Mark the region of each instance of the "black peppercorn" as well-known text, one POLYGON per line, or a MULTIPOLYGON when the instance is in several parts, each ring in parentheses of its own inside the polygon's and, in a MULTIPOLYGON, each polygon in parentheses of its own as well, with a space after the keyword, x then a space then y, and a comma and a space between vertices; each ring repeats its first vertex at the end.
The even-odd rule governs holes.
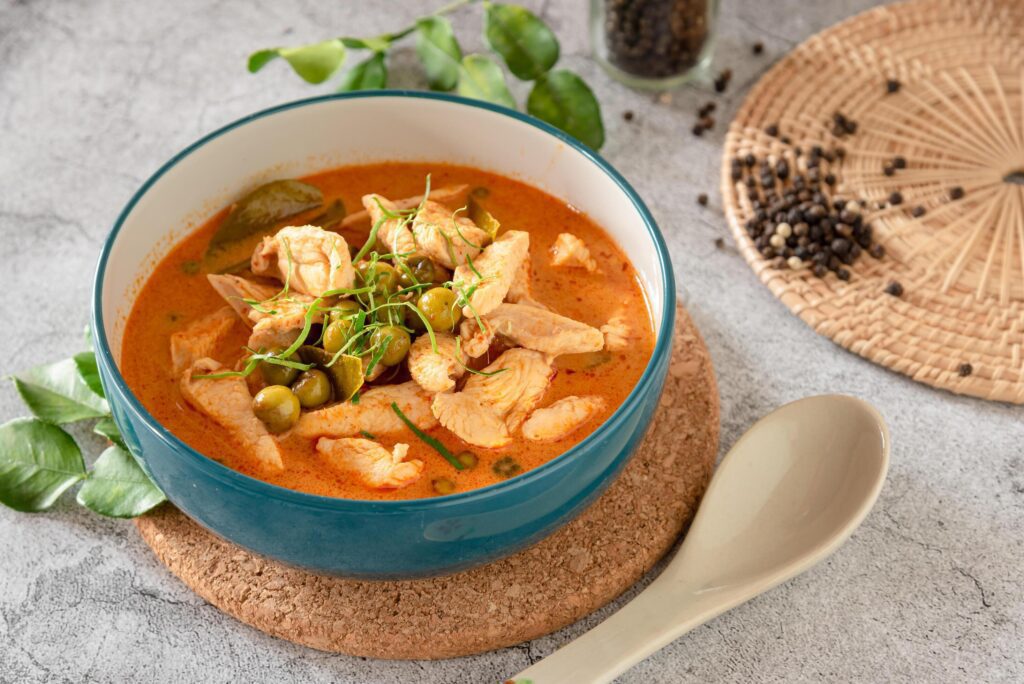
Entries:
POLYGON ((958 375, 961 377, 966 377, 970 376, 973 372, 973 366, 969 363, 961 363, 958 367, 958 375))
POLYGON ((903 197, 901 193, 897 191, 893 191, 889 196, 888 200, 891 205, 900 205, 903 201, 903 197))
POLYGON ((700 193, 697 198, 697 202, 702 206, 707 206, 708 202, 708 195, 704 193, 700 193))
POLYGON ((890 295, 896 297, 901 297, 904 292, 903 286, 899 282, 894 280, 889 282, 885 288, 885 292, 890 295))
POLYGON ((717 93, 723 93, 727 89, 728 83, 728 79, 723 77, 724 76, 720 75, 714 79, 713 84, 714 88, 717 93))
POLYGON ((892 164, 886 163, 883 167, 883 172, 885 176, 893 176, 895 172, 895 168, 892 164))
POLYGON ((763 42, 755 42, 752 47, 752 53, 755 55, 762 55, 764 48, 763 42))
POLYGON ((779 128, 778 124, 771 124, 765 128, 765 133, 772 137, 777 137, 779 134, 779 128))
POLYGON ((624 111, 622 115, 624 120, 627 122, 631 122, 634 118, 634 112, 630 110, 626 110, 628 111, 624 111))
POLYGON ((907 162, 905 158, 901 156, 895 156, 892 161, 893 166, 898 169, 905 169, 907 166, 907 162))
POLYGON ((895 93, 899 91, 901 87, 900 81, 893 79, 889 79, 886 83, 886 89, 887 93, 891 94, 895 93))
POLYGON ((920 218, 926 214, 926 210, 924 206, 919 206, 912 208, 911 215, 915 218, 920 218))
POLYGON ((949 196, 951 200, 959 200, 965 196, 965 192, 963 188, 959 186, 955 186, 949 190, 949 196))
POLYGON ((841 238, 836 238, 831 242, 830 247, 834 253, 840 256, 846 255, 850 248, 850 244, 848 240, 841 238))

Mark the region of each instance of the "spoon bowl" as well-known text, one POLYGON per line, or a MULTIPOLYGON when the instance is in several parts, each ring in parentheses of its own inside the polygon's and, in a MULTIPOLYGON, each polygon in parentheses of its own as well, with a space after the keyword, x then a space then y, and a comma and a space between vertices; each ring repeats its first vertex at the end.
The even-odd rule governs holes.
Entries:
POLYGON ((888 468, 889 434, 881 415, 870 405, 853 397, 829 395, 803 399, 783 406, 756 423, 731 449, 717 470, 679 551, 662 573, 638 597, 592 631, 521 673, 512 681, 535 684, 586 682, 596 684, 606 682, 693 628, 809 569, 837 549, 863 520, 877 498, 888 468))

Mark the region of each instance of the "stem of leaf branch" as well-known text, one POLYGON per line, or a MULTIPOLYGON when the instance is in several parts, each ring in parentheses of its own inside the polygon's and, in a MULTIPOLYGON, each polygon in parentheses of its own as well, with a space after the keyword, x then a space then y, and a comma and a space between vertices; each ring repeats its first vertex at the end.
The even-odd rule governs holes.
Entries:
MULTIPOLYGON (((465 6, 480 1, 478 0, 455 0, 445 5, 430 13, 428 16, 443 16, 451 13, 465 6)), ((397 32, 384 35, 391 42, 399 40, 407 36, 416 30, 417 26, 413 24, 397 32)))

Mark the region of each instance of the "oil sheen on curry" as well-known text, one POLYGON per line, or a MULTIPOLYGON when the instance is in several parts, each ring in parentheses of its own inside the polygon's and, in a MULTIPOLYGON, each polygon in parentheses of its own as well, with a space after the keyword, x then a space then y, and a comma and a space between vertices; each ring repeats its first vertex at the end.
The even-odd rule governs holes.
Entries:
POLYGON ((226 466, 269 483, 314 494, 357 499, 409 499, 463 492, 495 483, 544 464, 577 443, 609 417, 631 391, 649 361, 655 341, 647 300, 633 267, 613 240, 587 217, 553 197, 520 182, 475 169, 439 164, 390 163, 339 168, 301 179, 280 179, 250 191, 178 244, 147 277, 126 324, 121 366, 128 384, 156 419, 190 446, 226 466))

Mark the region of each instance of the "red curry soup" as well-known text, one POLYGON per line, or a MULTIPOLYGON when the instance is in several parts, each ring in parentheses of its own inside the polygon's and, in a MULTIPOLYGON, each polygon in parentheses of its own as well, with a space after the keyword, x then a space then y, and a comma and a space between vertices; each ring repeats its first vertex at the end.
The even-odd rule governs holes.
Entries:
POLYGON ((338 168, 301 179, 282 179, 254 189, 176 245, 148 276, 127 321, 120 365, 127 382, 151 415, 191 447, 232 469, 273 484, 313 494, 358 499, 408 499, 462 492, 489 485, 537 467, 572 447, 610 416, 631 391, 650 359, 655 340, 648 304, 634 268, 610 236, 572 206, 521 182, 472 168, 434 164, 386 163, 338 168))

